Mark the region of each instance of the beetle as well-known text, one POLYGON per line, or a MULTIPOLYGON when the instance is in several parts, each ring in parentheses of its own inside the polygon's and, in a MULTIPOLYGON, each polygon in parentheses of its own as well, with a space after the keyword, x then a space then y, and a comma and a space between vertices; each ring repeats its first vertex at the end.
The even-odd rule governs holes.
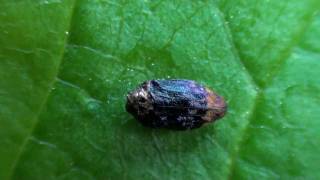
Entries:
POLYGON ((224 116, 227 110, 227 105, 224 99, 216 93, 208 88, 192 80, 180 79, 163 79, 158 80, 152 80, 146 81, 141 84, 134 90, 127 94, 126 110, 145 126, 153 128, 164 128, 176 130, 183 130, 199 128, 204 124, 216 121, 224 116))

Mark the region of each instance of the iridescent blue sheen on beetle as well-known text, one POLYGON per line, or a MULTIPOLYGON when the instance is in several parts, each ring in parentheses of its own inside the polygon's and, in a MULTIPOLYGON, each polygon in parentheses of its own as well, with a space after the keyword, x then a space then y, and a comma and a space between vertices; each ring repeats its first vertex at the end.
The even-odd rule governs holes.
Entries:
POLYGON ((224 116, 227 110, 227 106, 223 98, 207 88, 191 80, 172 79, 174 80, 152 80, 142 83, 137 89, 130 92, 127 96, 126 110, 130 113, 140 122, 145 126, 156 128, 165 128, 169 129, 182 130, 198 128, 207 123, 212 122, 224 116))

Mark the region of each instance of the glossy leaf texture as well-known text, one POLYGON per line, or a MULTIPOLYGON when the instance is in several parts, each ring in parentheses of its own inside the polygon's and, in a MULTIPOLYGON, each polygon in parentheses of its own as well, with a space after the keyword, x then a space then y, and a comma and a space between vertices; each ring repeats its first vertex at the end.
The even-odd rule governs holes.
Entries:
POLYGON ((296 178, 319 179, 320 175, 317 169, 320 165, 320 123, 319 71, 320 65, 320 16, 316 13, 320 6, 318 0, 262 1, 171 1, 167 0, 107 1, 90 1, 80 0, 72 1, 38 0, 34 1, 5 1, 0 4, 0 70, 0 179, 287 179, 296 178), (126 93, 143 81, 157 78, 182 78, 196 80, 215 90, 227 100, 229 109, 226 117, 218 122, 196 130, 179 132, 167 130, 156 130, 143 127, 126 112, 124 107, 126 93))

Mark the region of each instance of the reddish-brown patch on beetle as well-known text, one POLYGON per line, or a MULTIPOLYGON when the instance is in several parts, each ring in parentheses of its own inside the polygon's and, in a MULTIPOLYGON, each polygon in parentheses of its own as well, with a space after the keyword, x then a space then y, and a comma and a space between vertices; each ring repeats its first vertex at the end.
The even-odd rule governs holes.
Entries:
POLYGON ((204 89, 207 91, 208 95, 206 96, 207 108, 208 109, 206 113, 202 118, 205 122, 211 122, 217 120, 225 115, 226 109, 227 111, 227 106, 223 98, 207 88, 204 89))

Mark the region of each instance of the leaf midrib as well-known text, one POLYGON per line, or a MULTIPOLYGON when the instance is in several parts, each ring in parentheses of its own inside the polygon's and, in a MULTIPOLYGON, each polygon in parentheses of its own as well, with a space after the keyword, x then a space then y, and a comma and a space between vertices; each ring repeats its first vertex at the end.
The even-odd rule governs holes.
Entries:
MULTIPOLYGON (((62 46, 59 58, 59 59, 56 60, 59 61, 57 67, 56 72, 53 77, 51 82, 49 83, 48 90, 41 104, 40 105, 39 110, 34 117, 33 124, 32 124, 28 134, 26 136, 16 156, 16 158, 13 163, 7 179, 10 180, 14 174, 16 167, 20 160, 29 139, 37 125, 39 121, 39 117, 42 111, 45 106, 50 95, 52 89, 56 81, 56 77, 58 76, 59 72, 60 66, 64 57, 67 44, 68 44, 69 38, 68 34, 65 34, 64 44, 62 46)), ((75 8, 77 0, 73 0, 73 3, 70 9, 69 19, 69 23, 66 29, 65 28, 65 32, 70 32, 72 25, 75 8)))

